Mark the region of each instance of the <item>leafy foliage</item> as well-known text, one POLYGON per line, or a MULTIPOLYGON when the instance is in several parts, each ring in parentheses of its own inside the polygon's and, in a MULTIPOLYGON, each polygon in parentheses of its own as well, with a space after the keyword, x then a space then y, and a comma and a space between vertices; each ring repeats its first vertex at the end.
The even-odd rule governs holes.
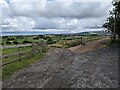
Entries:
POLYGON ((106 27, 108 32, 112 32, 113 34, 116 33, 120 39, 120 1, 118 2, 113 2, 113 5, 114 7, 112 11, 110 11, 110 14, 108 15, 110 15, 107 19, 106 23, 103 24, 103 26, 105 29, 106 27), (115 29, 115 33, 114 31, 115 29), (114 29, 114 27, 115 27, 115 28, 114 29))

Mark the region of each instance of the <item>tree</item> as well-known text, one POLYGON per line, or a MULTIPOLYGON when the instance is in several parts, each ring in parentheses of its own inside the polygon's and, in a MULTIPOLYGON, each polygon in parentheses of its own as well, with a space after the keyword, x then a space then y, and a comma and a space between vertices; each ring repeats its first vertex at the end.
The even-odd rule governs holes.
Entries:
POLYGON ((113 40, 111 41, 115 41, 116 37, 116 33, 117 34, 119 39, 120 39, 120 0, 119 2, 115 2, 114 0, 113 5, 114 7, 112 11, 110 11, 109 15, 110 15, 107 19, 107 20, 103 25, 103 27, 107 29, 107 31, 112 32, 113 36, 113 40))
POLYGON ((54 41, 50 36, 47 41, 47 44, 52 44, 57 42, 55 41, 54 41))
POLYGON ((12 44, 18 44, 20 43, 16 40, 12 42, 14 43, 12 44))

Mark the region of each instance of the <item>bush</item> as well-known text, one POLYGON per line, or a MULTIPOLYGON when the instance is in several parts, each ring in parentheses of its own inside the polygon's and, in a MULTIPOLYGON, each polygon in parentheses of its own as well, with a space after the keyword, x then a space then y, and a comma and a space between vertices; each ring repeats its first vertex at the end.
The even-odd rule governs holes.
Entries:
POLYGON ((66 38, 66 40, 72 40, 72 38, 66 38))
POLYGON ((9 41, 6 41, 6 44, 13 44, 9 41))
POLYGON ((57 42, 53 40, 51 40, 53 39, 49 37, 47 41, 47 44, 52 44, 57 42))
POLYGON ((8 36, 2 36, 2 39, 8 39, 8 36))
POLYGON ((6 40, 16 40, 13 38, 9 38, 6 40))
POLYGON ((39 38, 44 38, 44 35, 38 35, 39 38))
POLYGON ((80 45, 81 44, 79 40, 75 40, 77 41, 66 42, 65 44, 66 48, 68 48, 80 45))
POLYGON ((25 40, 21 43, 31 43, 33 42, 25 40))
POLYGON ((17 41, 13 41, 13 44, 19 44, 19 42, 17 41))
POLYGON ((46 40, 52 37, 46 36, 45 35, 43 39, 46 40))
POLYGON ((16 36, 16 39, 24 39, 24 38, 21 34, 20 36, 16 36))
POLYGON ((33 37, 34 41, 36 39, 37 40, 40 38, 38 37, 33 37))
POLYGON ((1 43, 1 45, 4 45, 4 43, 1 43))

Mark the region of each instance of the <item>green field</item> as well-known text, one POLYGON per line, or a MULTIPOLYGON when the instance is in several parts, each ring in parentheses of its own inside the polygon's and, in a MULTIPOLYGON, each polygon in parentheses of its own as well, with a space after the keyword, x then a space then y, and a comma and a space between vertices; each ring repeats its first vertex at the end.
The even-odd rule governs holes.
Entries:
POLYGON ((19 43, 17 43, 18 44, 25 44, 35 42, 35 43, 39 43, 43 42, 47 43, 48 47, 47 46, 42 48, 42 50, 36 54, 34 55, 32 55, 32 46, 28 46, 22 47, 3 49, 2 51, 2 55, 6 55, 13 54, 12 56, 3 58, 2 61, 2 63, 6 63, 12 61, 10 60, 14 60, 18 58, 18 59, 20 58, 18 54, 13 55, 15 54, 13 53, 23 52, 23 56, 27 55, 25 56, 28 56, 23 58, 22 59, 21 61, 17 61, 7 65, 3 66, 2 69, 3 70, 2 73, 3 79, 10 77, 15 71, 20 70, 20 69, 25 67, 36 62, 36 61, 41 59, 44 55, 45 53, 48 49, 49 46, 49 48, 52 47, 69 48, 72 47, 77 46, 81 44, 83 45, 90 41, 97 40, 103 38, 100 36, 58 36, 52 35, 49 35, 45 36, 26 36, 22 37, 22 36, 20 37, 16 36, 2 37, 2 45, 7 46, 5 45, 12 46, 10 45, 15 45, 17 44, 15 43, 13 43, 14 41, 19 43), (26 53, 23 51, 28 51, 26 50, 30 50, 30 52, 26 52, 26 53), (82 41, 81 43, 81 39, 82 37, 82 41), (11 43, 7 43, 7 42, 11 42, 11 43))
POLYGON ((47 44, 51 44, 64 41, 71 40, 79 40, 81 37, 86 38, 90 38, 91 39, 101 37, 99 36, 94 36, 86 35, 84 36, 80 35, 82 36, 78 35, 71 35, 73 36, 67 35, 35 35, 37 36, 33 35, 31 36, 3 36, 2 39, 1 45, 12 45, 23 44, 35 42, 38 43, 42 42, 46 42, 47 44))

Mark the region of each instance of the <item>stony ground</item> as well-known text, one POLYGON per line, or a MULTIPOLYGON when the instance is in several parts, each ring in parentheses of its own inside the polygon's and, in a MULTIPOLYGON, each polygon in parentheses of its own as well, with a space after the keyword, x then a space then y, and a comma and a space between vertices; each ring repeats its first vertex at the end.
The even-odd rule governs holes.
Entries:
POLYGON ((10 79, 6 80, 3 81, 3 87, 6 88, 117 88, 118 86, 118 45, 114 45, 114 46, 98 48, 96 49, 84 52, 81 53, 78 49, 77 52, 59 48, 51 48, 43 59, 32 65, 15 73, 10 79))

